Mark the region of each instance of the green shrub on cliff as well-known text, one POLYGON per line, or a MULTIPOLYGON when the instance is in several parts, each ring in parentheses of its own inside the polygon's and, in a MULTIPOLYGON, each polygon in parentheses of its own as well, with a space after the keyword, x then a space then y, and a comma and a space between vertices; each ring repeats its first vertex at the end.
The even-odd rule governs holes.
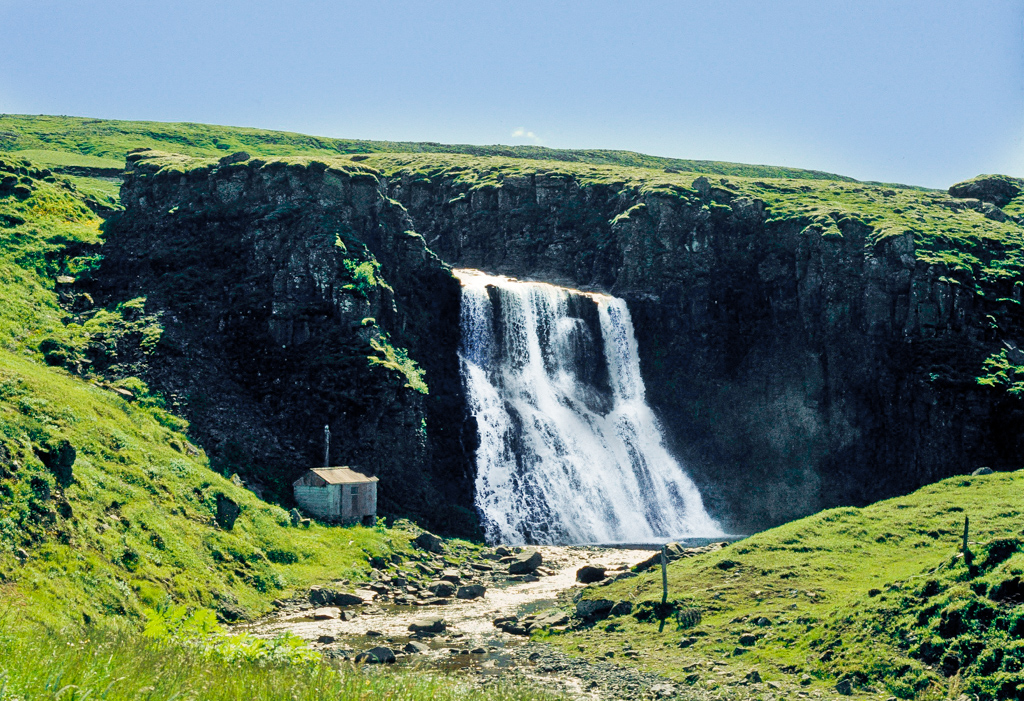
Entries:
POLYGON ((378 338, 371 339, 370 344, 375 354, 368 356, 369 363, 373 366, 382 367, 397 372, 406 379, 406 386, 423 394, 428 394, 428 387, 424 378, 424 371, 408 355, 405 349, 393 345, 387 335, 382 333, 378 338))

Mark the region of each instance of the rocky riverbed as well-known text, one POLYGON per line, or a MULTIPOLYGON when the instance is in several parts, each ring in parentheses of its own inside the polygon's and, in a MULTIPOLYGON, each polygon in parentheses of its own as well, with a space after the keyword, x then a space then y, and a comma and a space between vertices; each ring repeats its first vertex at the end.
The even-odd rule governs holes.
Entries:
POLYGON ((442 544, 424 533, 416 552, 374 563, 374 582, 356 588, 344 580, 311 589, 307 597, 279 602, 277 613, 243 627, 255 635, 272 636, 287 632, 300 637, 338 663, 392 663, 435 671, 468 674, 483 685, 510 681, 542 684, 581 698, 667 698, 677 696, 677 685, 660 677, 615 664, 614 660, 595 662, 573 657, 528 637, 537 629, 563 630, 573 623, 574 596, 581 588, 636 575, 630 569, 651 559, 651 550, 574 546, 483 549, 461 560, 446 552, 442 544))

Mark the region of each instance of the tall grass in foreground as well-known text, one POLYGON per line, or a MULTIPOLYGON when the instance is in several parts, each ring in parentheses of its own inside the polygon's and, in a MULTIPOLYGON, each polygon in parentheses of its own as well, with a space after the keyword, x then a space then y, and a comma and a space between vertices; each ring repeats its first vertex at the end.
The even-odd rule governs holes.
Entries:
POLYGON ((0 701, 33 701, 41 699, 80 701, 87 699, 126 700, 292 701, 333 700, 443 701, 456 699, 472 701, 520 701, 559 698, 530 688, 495 687, 484 690, 475 687, 466 679, 409 670, 347 667, 338 669, 321 662, 301 664, 237 661, 211 658, 195 648, 160 645, 133 632, 113 629, 89 631, 87 637, 16 633, 4 629, 0 631, 0 701))

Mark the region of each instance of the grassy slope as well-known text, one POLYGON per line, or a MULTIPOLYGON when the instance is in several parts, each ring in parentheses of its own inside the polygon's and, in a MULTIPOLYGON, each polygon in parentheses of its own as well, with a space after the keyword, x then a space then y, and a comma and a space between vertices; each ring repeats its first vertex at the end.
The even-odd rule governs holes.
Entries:
POLYGON ((236 701, 243 698, 264 701, 365 701, 372 698, 399 701, 524 701, 562 698, 535 688, 492 684, 484 691, 471 680, 431 674, 414 668, 381 670, 344 668, 340 672, 327 664, 297 664, 265 659, 257 663, 249 660, 211 658, 193 649, 179 646, 162 646, 132 634, 91 630, 88 640, 57 640, 46 637, 26 638, 10 637, 0 626, 0 701, 23 701, 39 699, 74 701, 96 698, 118 701, 193 699, 208 701, 236 701))
POLYGON ((120 161, 127 150, 142 147, 200 156, 221 155, 235 151, 244 150, 255 156, 306 155, 327 156, 356 153, 391 152, 464 154, 655 168, 669 168, 695 172, 762 177, 786 177, 816 179, 853 180, 843 176, 817 171, 781 167, 665 158, 625 151, 552 149, 536 146, 486 146, 338 139, 259 129, 198 124, 107 120, 56 116, 0 115, 0 151, 42 150, 81 154, 120 161))
MULTIPOLYGON (((680 631, 672 621, 659 633, 657 621, 641 622, 632 617, 609 618, 592 629, 551 638, 557 643, 591 658, 633 647, 644 652, 635 665, 701 686, 740 682, 751 670, 793 692, 803 674, 809 675, 809 687, 830 691, 837 679, 850 678, 857 689, 908 698, 956 698, 961 691, 985 698, 1019 698, 1024 689, 1022 642, 1024 617, 1014 579, 1024 574, 1021 491, 1024 486, 1024 472, 951 478, 909 495, 865 507, 833 509, 756 535, 712 554, 670 564, 669 595, 683 606, 699 606, 705 614, 697 627, 680 631), (966 515, 970 517, 970 541, 980 569, 972 578, 958 553, 966 515), (737 655, 741 634, 754 633, 758 642, 737 655), (941 670, 947 655, 956 655, 963 671, 941 670), (680 639, 694 642, 680 650, 680 639), (756 625, 763 616, 771 625, 756 625)), ((586 590, 586 597, 639 602, 661 600, 661 572, 655 568, 636 578, 586 590)))
MULTIPOLYGON (((127 397, 114 391, 98 375, 77 376, 46 364, 38 348, 40 341, 73 329, 54 289, 57 275, 87 275, 100 238, 100 222, 62 180, 10 159, 0 181, 12 170, 26 190, 0 193, 0 581, 5 599, 22 609, 26 617, 54 623, 113 614, 137 615, 142 607, 172 600, 218 608, 230 605, 257 611, 267 609, 270 600, 298 587, 342 577, 361 578, 368 573, 367 556, 406 546, 409 533, 361 528, 291 528, 285 510, 265 503, 208 468, 206 457, 188 442, 185 423, 161 409, 159 399, 147 396, 144 386, 136 382, 127 397), (42 463, 41 454, 64 441, 78 449, 71 482, 65 485, 42 463), (214 522, 216 494, 224 494, 241 505, 242 514, 232 531, 221 529, 214 522), (16 553, 22 548, 30 555, 23 564, 16 553)), ((93 341, 116 328, 121 312, 109 309, 92 318, 107 320, 98 333, 88 322, 75 333, 93 341)))

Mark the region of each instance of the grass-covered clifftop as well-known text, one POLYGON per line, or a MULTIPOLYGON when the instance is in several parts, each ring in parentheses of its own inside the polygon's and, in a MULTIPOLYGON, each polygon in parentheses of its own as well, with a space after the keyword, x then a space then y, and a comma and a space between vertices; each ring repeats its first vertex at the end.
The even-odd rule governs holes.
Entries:
POLYGON ((103 168, 117 167, 126 152, 136 148, 149 148, 198 156, 214 156, 243 150, 260 157, 302 155, 323 157, 383 152, 460 154, 668 169, 712 174, 840 180, 853 180, 844 176, 804 169, 700 160, 674 159, 618 150, 556 149, 530 145, 508 146, 449 145, 432 142, 401 142, 330 138, 244 127, 233 127, 201 124, 111 120, 64 116, 0 115, 0 151, 31 151, 38 162, 53 158, 53 152, 81 154, 95 158, 92 165, 103 168))
POLYGON ((948 698, 1018 699, 1024 691, 1024 610, 1022 606, 1024 566, 1021 495, 1024 472, 950 478, 909 495, 867 507, 829 510, 747 538, 712 554, 672 562, 668 569, 669 596, 680 609, 698 608, 704 613, 699 625, 679 628, 672 617, 662 629, 651 610, 661 597, 661 573, 656 567, 634 578, 587 590, 583 598, 631 602, 640 615, 611 617, 579 632, 552 637, 553 642, 589 657, 620 656, 629 648, 642 653, 631 663, 702 689, 731 685, 758 694, 809 692, 833 695, 838 681, 849 680, 854 691, 877 697, 940 699, 948 698), (970 568, 961 551, 965 518, 969 518, 970 568))

